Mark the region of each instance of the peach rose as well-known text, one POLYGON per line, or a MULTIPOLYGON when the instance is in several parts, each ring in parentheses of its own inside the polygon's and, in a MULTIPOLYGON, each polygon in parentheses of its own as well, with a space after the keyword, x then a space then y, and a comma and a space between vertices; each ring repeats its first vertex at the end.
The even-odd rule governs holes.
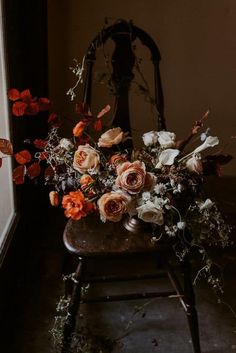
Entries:
POLYGON ((92 147, 88 144, 84 145, 80 145, 74 155, 73 167, 81 173, 85 173, 90 172, 88 173, 94 174, 98 173, 100 165, 100 157, 97 151, 92 147))
POLYGON ((144 163, 140 161, 136 161, 132 163, 130 162, 126 162, 121 165, 117 167, 117 173, 118 175, 116 181, 116 185, 131 194, 137 194, 143 189, 151 190, 154 186, 156 178, 152 173, 147 173, 146 168, 144 163))
POLYGON ((123 215, 123 214, 127 212, 129 202, 130 202, 131 198, 130 196, 121 192, 110 192, 103 195, 102 196, 98 201, 98 206, 100 214, 101 220, 105 221, 107 220, 111 221, 116 222, 120 221, 123 215))
POLYGON ((73 129, 73 134, 75 137, 79 137, 83 132, 87 124, 85 122, 81 121, 80 122, 76 124, 76 125, 73 129))
POLYGON ((104 147, 109 148, 113 146, 114 145, 118 144, 126 139, 127 137, 126 138, 127 133, 124 133, 119 126, 116 128, 110 129, 104 133, 103 133, 99 139, 98 144, 99 147, 104 147))

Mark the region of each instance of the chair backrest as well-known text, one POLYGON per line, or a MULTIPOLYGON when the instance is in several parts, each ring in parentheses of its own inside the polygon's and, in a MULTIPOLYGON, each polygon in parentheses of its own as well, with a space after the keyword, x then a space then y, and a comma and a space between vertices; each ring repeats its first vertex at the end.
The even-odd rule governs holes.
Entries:
POLYGON ((130 85, 134 77, 133 70, 135 62, 135 56, 133 51, 132 44, 136 39, 140 40, 142 44, 148 48, 151 54, 151 59, 154 69, 154 103, 158 112, 157 116, 158 130, 166 130, 166 125, 164 115, 164 104, 162 87, 159 67, 159 63, 161 59, 159 49, 153 40, 145 31, 124 20, 121 20, 116 23, 106 28, 94 38, 88 48, 85 60, 86 60, 86 74, 83 99, 90 107, 91 105, 92 75, 94 63, 96 59, 96 53, 97 49, 105 44, 109 38, 115 42, 115 48, 111 59, 113 70, 111 79, 115 88, 115 108, 113 124, 115 126, 119 126, 125 131, 131 132, 129 107, 129 91, 130 85))

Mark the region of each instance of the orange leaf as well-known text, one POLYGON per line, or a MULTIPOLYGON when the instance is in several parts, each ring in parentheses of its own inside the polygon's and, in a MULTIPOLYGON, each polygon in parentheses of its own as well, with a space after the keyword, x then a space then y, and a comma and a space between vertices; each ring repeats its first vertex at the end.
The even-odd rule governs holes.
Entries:
POLYGON ((18 101, 14 103, 12 107, 12 112, 14 116, 23 116, 25 113, 26 107, 27 109, 27 104, 23 102, 19 101, 18 101))
POLYGON ((17 167, 13 170, 13 180, 17 185, 25 183, 24 182, 25 171, 25 167, 26 166, 22 165, 17 167))
POLYGON ((23 101, 28 103, 31 102, 32 98, 32 96, 29 89, 27 89, 23 91, 20 93, 20 96, 23 101))
POLYGON ((97 116, 97 118, 100 118, 108 112, 110 111, 111 107, 112 106, 108 105, 106 107, 101 110, 97 116))
POLYGON ((37 115, 39 111, 39 104, 37 102, 33 102, 28 104, 26 109, 25 112, 26 115, 37 115))
POLYGON ((50 106, 50 100, 47 98, 40 98, 38 99, 39 109, 41 111, 45 111, 49 110, 50 106))
POLYGON ((13 147, 10 141, 9 141, 5 139, 0 138, 0 151, 4 154, 8 155, 12 155, 13 153, 13 147))
POLYGON ((93 126, 96 131, 101 131, 102 129, 102 120, 101 119, 97 119, 94 124, 93 126))
POLYGON ((45 178, 50 177, 54 175, 54 171, 52 167, 49 165, 45 170, 44 174, 45 178))
POLYGON ((30 162, 32 158, 30 152, 27 150, 23 150, 15 154, 15 158, 18 163, 23 165, 30 162))
POLYGON ((41 169, 41 168, 39 164, 40 163, 34 162, 36 163, 32 163, 28 168, 27 171, 27 175, 28 175, 30 179, 32 179, 39 176, 41 169))
POLYGON ((9 100, 14 101, 18 100, 19 98, 20 100, 20 93, 17 89, 13 88, 12 90, 11 88, 8 92, 8 96, 9 100))

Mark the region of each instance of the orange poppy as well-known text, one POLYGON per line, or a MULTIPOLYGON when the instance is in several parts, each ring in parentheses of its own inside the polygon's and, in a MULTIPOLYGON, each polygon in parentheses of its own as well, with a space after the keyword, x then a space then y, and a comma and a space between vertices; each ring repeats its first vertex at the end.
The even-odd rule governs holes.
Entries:
POLYGON ((71 191, 73 192, 69 192, 69 194, 65 195, 62 200, 62 205, 65 210, 65 216, 74 220, 78 220, 85 216, 94 209, 94 207, 91 203, 87 203, 83 194, 81 191, 71 191))

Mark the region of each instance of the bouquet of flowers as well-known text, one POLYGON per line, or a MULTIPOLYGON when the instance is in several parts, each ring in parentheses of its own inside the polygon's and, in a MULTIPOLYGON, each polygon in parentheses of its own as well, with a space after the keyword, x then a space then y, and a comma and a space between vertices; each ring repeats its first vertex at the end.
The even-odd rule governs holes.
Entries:
MULTIPOLYGON (((36 178, 43 173, 45 183, 53 188, 49 195, 51 204, 55 206, 61 205, 65 211, 65 216, 77 221, 93 212, 97 213, 102 222, 119 222, 125 214, 137 218, 144 222, 151 223, 153 230, 151 236, 151 241, 157 241, 164 235, 177 240, 176 253, 181 259, 193 247, 199 251, 205 261, 204 271, 210 273, 210 264, 206 257, 205 244, 226 246, 229 242, 229 227, 225 222, 214 201, 205 197, 202 188, 206 175, 219 173, 219 168, 233 157, 217 153, 206 155, 205 151, 210 150, 220 143, 218 137, 208 135, 209 129, 201 133, 201 129, 209 111, 199 120, 195 122, 188 137, 184 140, 177 140, 175 133, 168 131, 154 131, 146 132, 142 137, 144 146, 139 149, 127 148, 126 143, 131 137, 119 127, 114 127, 102 133, 103 125, 103 116, 109 112, 111 106, 107 106, 94 117, 86 104, 80 103, 75 107, 80 121, 73 127, 73 134, 70 139, 59 136, 60 124, 58 115, 54 112, 49 115, 48 121, 51 126, 47 138, 35 140, 31 143, 36 150, 33 155, 28 148, 13 154, 11 143, 4 139, 0 139, 0 149, 3 154, 10 155, 14 155, 16 161, 19 165, 13 170, 13 178, 16 184, 22 184, 27 176, 31 179, 36 178), (195 141, 199 140, 201 144, 187 151, 188 144, 194 137, 195 141), (98 141, 94 141, 91 135, 91 128, 101 133, 98 141)), ((50 110, 51 102, 46 98, 33 98, 28 90, 21 92, 13 88, 9 93, 9 98, 13 103, 12 110, 14 116, 34 115, 43 110, 50 110)), ((214 281, 213 286, 217 285, 214 281)))

